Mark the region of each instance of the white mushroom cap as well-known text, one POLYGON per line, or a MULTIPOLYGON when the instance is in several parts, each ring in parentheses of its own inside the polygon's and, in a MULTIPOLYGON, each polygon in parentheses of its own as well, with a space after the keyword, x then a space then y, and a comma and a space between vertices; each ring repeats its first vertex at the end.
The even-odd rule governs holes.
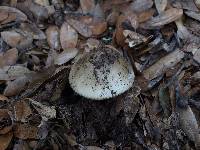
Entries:
POLYGON ((110 47, 106 47, 99 50, 96 50, 84 55, 72 65, 69 76, 69 82, 73 90, 80 95, 89 99, 100 100, 111 98, 118 95, 123 93, 129 89, 132 85, 134 81, 135 76, 132 67, 129 63, 122 55, 120 52, 114 49, 108 48, 110 47))

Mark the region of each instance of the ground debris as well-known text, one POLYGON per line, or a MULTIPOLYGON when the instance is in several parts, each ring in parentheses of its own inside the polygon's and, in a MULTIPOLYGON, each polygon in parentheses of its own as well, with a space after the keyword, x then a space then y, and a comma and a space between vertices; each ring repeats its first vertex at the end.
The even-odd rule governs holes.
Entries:
POLYGON ((200 39, 200 0, 194 0, 187 1, 181 0, 58 0, 0 0, 0 150, 22 149, 27 150, 39 150, 43 149, 62 150, 128 150, 136 149, 141 150, 157 150, 200 149, 200 98, 200 49, 199 45, 200 39), (119 90, 119 95, 115 92, 119 90), (110 95, 104 97, 101 95, 110 95), (111 87, 115 87, 114 91, 111 87))

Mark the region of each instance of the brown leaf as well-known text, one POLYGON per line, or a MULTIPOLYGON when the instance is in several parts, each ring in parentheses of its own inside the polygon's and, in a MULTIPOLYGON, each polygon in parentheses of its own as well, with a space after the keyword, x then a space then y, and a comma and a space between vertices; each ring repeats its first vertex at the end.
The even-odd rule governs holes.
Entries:
POLYGON ((9 13, 4 11, 0 10, 0 22, 1 22, 7 19, 9 15, 9 13))
POLYGON ((173 7, 180 8, 185 9, 183 10, 188 10, 197 11, 198 12, 199 11, 193 0, 191 1, 181 0, 177 0, 171 3, 173 7))
POLYGON ((60 32, 60 42, 63 49, 65 50, 69 48, 75 48, 77 44, 78 38, 78 33, 66 22, 64 22, 61 27, 60 32))
POLYGON ((58 27, 56 26, 49 26, 46 31, 47 41, 51 49, 60 50, 61 46, 60 45, 60 32, 58 27))
POLYGON ((8 146, 12 139, 13 135, 13 133, 11 132, 8 133, 3 135, 0 135, 0 150, 6 150, 8 146))
POLYGON ((155 13, 155 9, 151 9, 144 11, 138 14, 138 22, 141 23, 142 23, 148 20, 152 17, 153 17, 154 13, 155 13))
POLYGON ((117 11, 113 11, 107 16, 106 20, 109 25, 112 26, 116 24, 119 14, 119 12, 117 11))
POLYGON ((129 47, 133 47, 137 45, 142 43, 143 42, 147 40, 147 38, 146 38, 142 35, 133 31, 129 30, 125 30, 124 29, 123 34, 127 39, 124 41, 129 44, 129 47))
POLYGON ((171 8, 159 14, 158 16, 154 17, 148 21, 146 22, 145 23, 145 28, 154 28, 162 26, 170 23, 180 18, 183 14, 183 10, 181 9, 173 8, 171 8))
POLYGON ((32 38, 38 40, 42 40, 46 39, 46 37, 42 30, 39 29, 35 24, 31 23, 21 23, 20 25, 20 29, 24 32, 32 36, 32 38))
POLYGON ((43 119, 43 120, 47 120, 52 118, 56 118, 56 111, 55 106, 47 106, 40 103, 31 99, 28 100, 32 103, 33 106, 41 116, 43 119))
POLYGON ((9 99, 5 96, 1 94, 0 95, 0 101, 8 101, 9 99))
POLYGON ((0 23, 2 25, 13 22, 17 20, 17 18, 16 14, 12 13, 9 13, 7 18, 3 21, 0 23))
POLYGON ((86 149, 89 150, 104 150, 102 148, 95 146, 86 146, 86 149))
POLYGON ((200 21, 200 12, 196 12, 188 10, 189 11, 184 11, 185 14, 190 17, 198 21, 200 21))
POLYGON ((127 125, 131 124, 137 113, 139 109, 139 100, 137 96, 140 94, 140 89, 138 88, 137 90, 137 87, 135 91, 135 88, 133 94, 132 92, 128 93, 124 98, 123 96, 123 110, 124 112, 126 125, 127 125))
POLYGON ((158 12, 159 13, 163 12, 166 8, 167 6, 168 0, 154 0, 156 8, 158 12))
POLYGON ((90 37, 92 34, 92 32, 88 25, 80 21, 73 19, 68 19, 67 22, 68 23, 79 33, 83 36, 86 37, 90 37))
MULTIPOLYGON (((32 40, 33 40, 31 36, 27 34, 25 35, 15 31, 16 30, 11 30, 9 31, 5 31, 1 32, 1 36, 4 41, 10 46, 14 48, 24 49, 30 46, 32 42, 32 40)), ((22 30, 21 32, 23 32, 22 30)))
POLYGON ((132 27, 136 30, 138 28, 139 24, 137 15, 130 10, 126 10, 125 16, 126 16, 128 21, 131 23, 132 27))
POLYGON ((95 1, 93 0, 80 0, 80 5, 83 12, 83 13, 88 14, 86 13, 91 13, 95 6, 95 1))
POLYGON ((14 150, 30 150, 29 146, 26 141, 19 140, 19 141, 14 144, 13 149, 14 150))
POLYGON ((166 71, 167 68, 170 68, 177 64, 177 63, 181 61, 181 60, 184 56, 184 53, 178 49, 176 49, 176 50, 170 53, 162 58, 154 64, 148 68, 143 71, 144 77, 149 80, 150 80, 157 77, 158 76, 162 74, 166 71))
POLYGON ((99 3, 98 2, 93 10, 92 15, 95 21, 99 21, 99 20, 103 21, 105 19, 105 15, 99 3))
POLYGON ((125 44, 125 39, 126 39, 123 34, 123 29, 120 27, 116 29, 115 34, 115 39, 117 44, 121 46, 124 46, 125 44))
POLYGON ((136 12, 141 12, 147 10, 153 6, 153 1, 151 0, 137 0, 133 1, 130 5, 131 9, 136 12))
POLYGON ((66 49, 62 52, 56 56, 55 57, 54 64, 59 65, 61 65, 67 62, 76 56, 78 52, 78 49, 74 48, 69 48, 67 49, 66 49))
POLYGON ((45 8, 45 7, 33 2, 31 2, 29 1, 27 5, 29 9, 35 18, 36 20, 36 22, 41 21, 42 21, 48 18, 49 16, 47 8, 45 8))
POLYGON ((27 124, 16 123, 16 124, 13 129, 14 129, 14 136, 21 139, 37 139, 38 137, 37 138, 38 132, 38 128, 34 126, 27 124))
POLYGON ((125 43, 125 39, 126 39, 124 35, 123 34, 123 28, 121 27, 122 21, 123 23, 126 19, 126 16, 122 15, 121 14, 118 18, 116 26, 115 37, 116 43, 121 46, 123 46, 125 43))
POLYGON ((79 144, 76 142, 76 137, 72 134, 68 135, 65 135, 66 139, 71 146, 75 146, 79 144))
POLYGON ((92 34, 95 35, 99 35, 106 31, 107 27, 107 22, 95 22, 91 24, 90 27, 92 31, 92 34))
POLYGON ((189 32, 189 31, 183 24, 183 22, 181 18, 179 20, 178 18, 175 22, 178 29, 177 32, 178 37, 183 40, 188 41, 192 40, 193 41, 198 41, 198 38, 197 38, 189 32))
POLYGON ((11 48, 13 49, 7 50, 4 54, 0 54, 0 67, 3 67, 9 65, 14 65, 16 62, 18 58, 18 50, 15 48, 11 48))
POLYGON ((190 139, 192 141, 196 143, 194 144, 198 147, 200 147, 200 141, 199 128, 195 115, 190 107, 188 106, 186 109, 180 108, 177 109, 177 111, 179 115, 180 125, 183 130, 190 139))
POLYGON ((29 81, 29 79, 27 77, 23 76, 22 76, 18 78, 13 81, 9 81, 7 82, 7 86, 4 91, 4 95, 7 96, 13 96, 18 94, 25 89, 26 86, 29 81))
POLYGON ((44 6, 48 6, 49 5, 49 1, 47 0, 34 0, 34 2, 40 5, 44 6))
POLYGON ((25 75, 26 74, 31 73, 31 72, 28 68, 18 65, 14 65, 16 66, 6 66, 1 69, 0 67, 0 80, 13 80, 17 78, 25 75))
POLYGON ((0 134, 5 134, 9 132, 12 128, 12 121, 9 113, 11 113, 6 109, 0 109, 0 125, 1 123, 0 130, 0 134))
POLYGON ((27 17, 24 13, 17 9, 13 7, 4 6, 0 6, 0 12, 7 12, 9 16, 13 14, 17 15, 16 16, 16 19, 15 17, 16 20, 13 20, 9 19, 10 21, 14 21, 18 20, 16 21, 26 21, 27 19, 27 17))
POLYGON ((19 100, 21 101, 16 101, 18 102, 14 103, 14 115, 15 121, 26 122, 27 122, 28 117, 32 114, 32 111, 27 101, 23 100, 19 100))
POLYGON ((200 0, 194 0, 194 2, 199 9, 200 9, 200 0))
POLYGON ((193 59, 194 57, 194 61, 195 59, 200 65, 200 49, 198 49, 194 54, 193 59))
POLYGON ((98 47, 100 43, 97 39, 91 38, 90 37, 87 41, 86 45, 88 46, 85 47, 85 51, 88 52, 89 52, 94 49, 98 47))

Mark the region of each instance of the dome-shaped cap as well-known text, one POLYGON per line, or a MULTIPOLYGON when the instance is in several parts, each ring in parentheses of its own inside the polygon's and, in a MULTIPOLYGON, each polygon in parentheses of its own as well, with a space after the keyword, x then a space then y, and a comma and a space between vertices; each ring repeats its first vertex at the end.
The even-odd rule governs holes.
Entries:
POLYGON ((84 55, 72 65, 69 76, 69 82, 73 90, 80 95, 90 99, 99 100, 108 99, 123 93, 129 89, 132 85, 134 81, 135 76, 132 67, 127 60, 123 57, 121 53, 113 48, 105 47, 104 48, 97 50, 95 50, 91 52, 84 55))

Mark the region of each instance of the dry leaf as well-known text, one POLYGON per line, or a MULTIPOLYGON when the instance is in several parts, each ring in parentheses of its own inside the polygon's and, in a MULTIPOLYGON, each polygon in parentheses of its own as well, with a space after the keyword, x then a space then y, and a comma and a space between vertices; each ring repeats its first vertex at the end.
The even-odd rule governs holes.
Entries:
POLYGON ((14 66, 6 66, 2 68, 0 68, 0 80, 13 80, 17 78, 25 75, 26 74, 31 73, 31 71, 27 68, 22 66, 16 65, 14 66))
POLYGON ((17 9, 13 7, 4 6, 0 6, 0 12, 6 12, 9 14, 7 15, 16 14, 16 20, 14 21, 26 21, 27 19, 27 17, 24 13, 17 9))
MULTIPOLYGON (((21 33, 14 31, 16 30, 11 30, 9 31, 5 31, 1 32, 1 36, 4 41, 10 46, 14 48, 24 49, 30 46, 32 42, 32 40, 33 40, 31 36, 27 34, 23 34, 23 36, 21 33)), ((23 32, 22 30, 21 32, 23 32)))
POLYGON ((107 16, 106 20, 108 24, 108 25, 113 26, 116 24, 119 14, 119 12, 114 10, 107 16))
POLYGON ((114 35, 115 35, 115 39, 117 44, 121 46, 124 46, 125 44, 125 39, 126 39, 123 34, 123 30, 120 26, 119 28, 117 28, 114 35))
POLYGON ((137 96, 140 94, 140 89, 135 88, 133 94, 132 92, 128 93, 124 98, 123 96, 123 109, 125 118, 125 122, 127 126, 131 124, 135 117, 135 116, 137 113, 139 109, 139 100, 137 96))
POLYGON ((49 17, 48 10, 46 7, 39 5, 36 3, 30 2, 26 2, 29 4, 27 5, 29 9, 35 18, 36 20, 36 22, 42 21, 48 18, 49 17))
POLYGON ((109 150, 116 150, 116 146, 117 147, 114 142, 115 141, 108 141, 104 144, 107 148, 108 147, 109 150))
POLYGON ((64 22, 61 27, 60 32, 60 42, 63 49, 65 50, 69 48, 75 48, 77 44, 78 38, 78 34, 68 23, 64 22))
POLYGON ((9 99, 5 96, 1 94, 0 95, 0 101, 8 101, 9 99))
POLYGON ((49 26, 46 31, 47 41, 51 49, 60 50, 61 46, 60 45, 60 32, 58 27, 56 26, 49 26))
POLYGON ((59 54, 55 56, 54 60, 54 64, 59 65, 61 65, 67 62, 75 57, 78 53, 78 49, 74 48, 70 48, 66 49, 62 52, 59 54))
POLYGON ((4 25, 8 23, 10 23, 16 21, 17 21, 17 17, 16 14, 7 12, 7 16, 8 15, 6 19, 0 21, 0 25, 4 25))
POLYGON ((14 115, 15 121, 25 122, 29 121, 27 120, 28 118, 32 113, 32 111, 28 103, 26 102, 28 101, 23 100, 19 100, 21 101, 18 101, 14 103, 14 108, 13 106, 14 110, 14 115))
POLYGON ((93 23, 89 26, 91 29, 93 35, 99 35, 106 31, 107 27, 107 22, 95 22, 93 23))
POLYGON ((179 62, 180 62, 183 57, 184 57, 184 53, 178 49, 175 50, 167 55, 163 57, 154 64, 145 70, 143 72, 145 78, 149 80, 151 80, 157 77, 165 72, 167 68, 170 68, 174 66, 179 62))
POLYGON ((151 9, 144 11, 138 14, 138 22, 141 23, 142 23, 148 20, 152 17, 153 17, 154 13, 155 13, 155 9, 151 9))
POLYGON ((27 34, 32 36, 32 38, 38 40, 42 40, 46 39, 46 37, 42 30, 39 29, 35 24, 31 23, 21 23, 20 25, 20 29, 27 34))
POLYGON ((80 5, 82 10, 84 14, 91 13, 95 7, 95 1, 93 0, 80 0, 80 5))
POLYGON ((86 45, 88 46, 85 47, 85 51, 88 52, 89 52, 94 49, 98 47, 100 43, 98 40, 91 38, 90 37, 87 41, 86 45))
POLYGON ((161 13, 157 16, 150 19, 149 21, 145 22, 145 28, 154 28, 162 26, 170 23, 180 18, 183 14, 183 10, 181 9, 173 8, 171 8, 161 13))
POLYGON ((186 0, 177 0, 172 2, 171 1, 172 6, 177 8, 181 8, 187 10, 197 11, 198 12, 199 11, 193 0, 188 0, 190 1, 186 0))
POLYGON ((56 118, 56 111, 55 106, 47 106, 40 103, 31 99, 27 99, 33 104, 34 107, 45 121, 46 120, 53 118, 56 118))
POLYGON ((153 5, 153 1, 151 0, 137 0, 133 1, 130 5, 131 9, 132 10, 136 12, 140 12, 145 11, 152 7, 153 5))
POLYGON ((159 14, 164 11, 165 11, 165 10, 167 6, 168 0, 154 0, 156 8, 159 14))
POLYGON ((200 9, 200 0, 194 0, 194 2, 199 9, 200 9))
POLYGON ((1 11, 0 9, 0 22, 2 22, 8 18, 9 17, 9 13, 4 11, 1 11))
POLYGON ((183 24, 183 22, 181 18, 175 21, 175 22, 178 29, 177 32, 178 37, 183 40, 186 41, 190 42, 188 41, 192 40, 192 42, 197 43, 199 42, 199 38, 190 32, 183 24))
POLYGON ((13 133, 11 132, 8 133, 3 135, 0 135, 0 150, 6 150, 10 143, 12 139, 13 135, 13 133))
POLYGON ((7 96, 14 96, 18 94, 24 90, 25 90, 26 87, 29 81, 29 80, 26 76, 23 76, 19 77, 13 81, 7 81, 7 86, 4 91, 4 95, 7 96))
POLYGON ((196 60, 200 65, 200 49, 198 49, 194 54, 193 59, 196 60))
POLYGON ((13 149, 16 150, 30 150, 29 146, 26 141, 19 140, 19 141, 14 144, 13 149))
POLYGON ((95 21, 97 21, 101 20, 101 21, 105 20, 105 15, 99 3, 98 2, 93 10, 92 15, 95 21))
POLYGON ((13 48, 6 51, 6 52, 2 54, 0 52, 0 68, 6 66, 10 65, 14 65, 16 62, 18 58, 18 50, 15 48, 13 48))
POLYGON ((14 132, 14 136, 18 138, 26 140, 24 139, 37 139, 38 137, 37 138, 38 132, 38 128, 34 126, 27 124, 16 123, 14 127, 13 128, 14 132))
POLYGON ((34 0, 34 2, 40 5, 44 6, 48 6, 49 4, 49 0, 34 0))
POLYGON ((129 44, 129 47, 133 47, 137 45, 142 43, 142 42, 146 41, 146 38, 142 35, 138 33, 128 30, 124 30, 123 33, 123 34, 127 39, 124 41, 129 44))
POLYGON ((118 18, 116 26, 115 37, 116 43, 121 46, 123 46, 125 43, 125 39, 126 39, 124 35, 123 34, 123 28, 121 27, 122 21, 123 23, 126 19, 126 16, 122 15, 121 14, 118 18))
POLYGON ((137 15, 130 10, 126 10, 125 15, 126 16, 128 21, 131 23, 132 27, 136 30, 138 28, 139 24, 137 15))
POLYGON ((184 109, 185 108, 178 108, 177 111, 179 114, 180 125, 183 130, 190 139, 192 141, 194 141, 196 146, 199 147, 200 145, 200 140, 199 127, 195 116, 193 112, 189 106, 188 107, 184 109))
POLYGON ((95 146, 86 146, 84 147, 88 150, 104 150, 102 148, 95 146))
POLYGON ((197 20, 198 21, 200 21, 200 12, 196 12, 188 10, 189 11, 184 11, 185 14, 190 17, 197 20))
POLYGON ((11 117, 9 113, 11 113, 6 109, 0 109, 0 126, 1 124, 0 129, 0 134, 5 134, 9 132, 10 130, 11 132, 12 126, 12 122, 11 117))
POLYGON ((71 146, 75 146, 79 144, 76 142, 76 137, 72 134, 68 135, 65 135, 66 139, 71 146))
POLYGON ((83 36, 86 37, 90 37, 92 34, 92 32, 88 25, 87 25, 84 23, 80 21, 73 19, 67 19, 67 23, 68 23, 79 33, 83 36))

